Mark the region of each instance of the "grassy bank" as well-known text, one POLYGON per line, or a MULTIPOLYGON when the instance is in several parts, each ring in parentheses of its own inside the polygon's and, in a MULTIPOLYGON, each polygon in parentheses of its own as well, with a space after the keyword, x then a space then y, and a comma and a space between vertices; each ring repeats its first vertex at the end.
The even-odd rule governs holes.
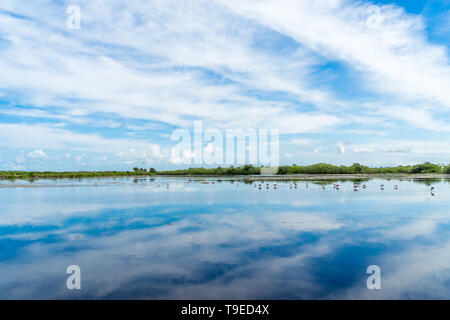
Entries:
POLYGON ((0 171, 0 179, 9 180, 24 180, 47 179, 74 179, 89 178, 112 177, 142 176, 154 175, 156 173, 146 173, 127 171, 87 171, 65 172, 53 172, 49 171, 41 172, 14 171, 13 171, 0 171))
MULTIPOLYGON (((249 165, 239 167, 217 168, 194 168, 166 171, 157 171, 153 169, 134 168, 133 171, 90 171, 56 172, 49 171, 41 172, 19 171, 0 171, 0 179, 15 179, 32 180, 39 179, 88 178, 111 177, 125 177, 148 176, 158 175, 175 176, 218 176, 257 175, 261 174, 261 167, 257 167, 249 165)), ((450 174, 450 165, 440 165, 427 162, 426 163, 406 166, 386 167, 381 167, 373 168, 361 165, 357 163, 350 166, 338 166, 330 164, 322 163, 306 166, 279 166, 277 175, 281 176, 304 175, 363 175, 367 176, 384 175, 413 175, 417 176, 422 175, 450 174)))

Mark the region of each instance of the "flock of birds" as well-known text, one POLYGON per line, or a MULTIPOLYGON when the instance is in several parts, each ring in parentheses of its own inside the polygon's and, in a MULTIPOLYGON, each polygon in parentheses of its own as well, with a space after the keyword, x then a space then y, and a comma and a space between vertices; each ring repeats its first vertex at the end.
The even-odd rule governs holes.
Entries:
MULTIPOLYGON (((360 188, 364 189, 368 188, 366 184, 359 185, 354 183, 353 187, 353 191, 357 193, 360 189, 360 188)), ((260 191, 264 187, 264 183, 256 183, 256 182, 252 184, 254 188, 258 188, 260 191)), ((298 184, 294 182, 289 184, 289 189, 296 189, 298 188, 298 184)), ((340 184, 333 184, 332 190, 340 190, 341 186, 340 184)), ((200 183, 205 184, 213 184, 216 182, 212 181, 200 181, 200 183)), ((278 190, 278 184, 273 182, 272 186, 274 190, 278 190)), ((434 189, 436 188, 432 187, 430 189, 430 195, 435 196, 434 189)), ((266 189, 270 189, 270 184, 266 182, 265 187, 266 189)), ((382 184, 380 186, 380 190, 385 190, 385 186, 386 185, 382 184)), ((307 181, 304 188, 309 189, 309 185, 307 181)), ((398 190, 398 184, 394 185, 394 190, 398 190)), ((166 187, 168 190, 170 186, 169 183, 166 183, 166 187)), ((324 186, 320 187, 324 190, 327 188, 324 186)), ((190 184, 191 180, 189 180, 185 183, 190 184)), ((159 188, 162 186, 158 183, 157 186, 159 188)), ((235 187, 239 187, 239 183, 237 183, 235 187)))
MULTIPOLYGON (((366 184, 358 185, 359 184, 354 184, 353 186, 353 190, 354 192, 358 192, 360 187, 364 189, 368 188, 366 184)), ((298 188, 298 184, 294 182, 289 185, 289 189, 296 189, 298 188)), ((258 183, 254 183, 253 186, 255 189, 257 186, 260 191, 263 187, 263 183, 256 184, 258 183)), ((340 184, 333 184, 332 190, 340 190, 341 186, 340 184)), ((435 188, 431 186, 430 191, 431 195, 434 196, 434 192, 435 188)), ((384 190, 386 185, 382 184, 380 186, 380 190, 384 190)), ((266 189, 270 189, 270 184, 266 182, 266 189)), ((273 185, 273 189, 277 189, 277 185, 275 182, 273 185)), ((394 190, 398 190, 398 184, 394 185, 394 190)), ((309 188, 309 184, 307 183, 306 182, 305 187, 305 188, 309 188)), ((323 185, 321 188, 324 190, 327 188, 323 185)))

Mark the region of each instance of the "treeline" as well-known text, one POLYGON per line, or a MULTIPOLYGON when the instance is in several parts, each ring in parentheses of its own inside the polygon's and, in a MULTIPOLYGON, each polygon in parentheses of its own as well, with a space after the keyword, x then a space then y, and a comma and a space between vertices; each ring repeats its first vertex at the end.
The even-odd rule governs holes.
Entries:
POLYGON ((197 168, 193 168, 177 170, 167 171, 158 172, 158 174, 165 175, 221 175, 258 175, 262 172, 260 167, 255 167, 251 165, 244 165, 246 166, 236 167, 232 166, 227 168, 217 167, 219 168, 202 168, 204 167, 197 168))
POLYGON ((152 173, 148 171, 87 171, 65 172, 54 172, 50 171, 40 172, 16 171, 0 171, 0 179, 5 179, 12 180, 16 179, 21 180, 49 179, 61 179, 68 178, 66 179, 87 178, 112 177, 137 176, 141 176, 152 175, 156 173, 156 171, 152 173))
POLYGON ((278 174, 282 175, 291 174, 443 174, 450 174, 450 165, 445 166, 443 165, 433 164, 429 162, 426 162, 422 164, 403 166, 373 168, 356 163, 351 166, 338 166, 326 163, 322 163, 306 166, 300 166, 296 165, 279 167, 278 174))
MULTIPOLYGON (((219 176, 232 175, 260 175, 262 167, 257 167, 250 165, 245 165, 238 167, 233 166, 226 168, 202 168, 204 167, 175 170, 163 171, 158 171, 153 168, 148 169, 135 167, 132 171, 87 171, 65 172, 57 172, 47 171, 41 172, 19 171, 0 171, 0 179, 6 179, 10 180, 19 179, 25 180, 48 179, 79 178, 118 177, 133 176, 172 175, 215 175, 219 176)), ((302 174, 450 174, 450 165, 440 165, 427 162, 426 163, 406 166, 386 167, 373 168, 356 163, 350 166, 339 166, 323 163, 305 166, 291 165, 293 166, 279 166, 277 175, 302 174)))

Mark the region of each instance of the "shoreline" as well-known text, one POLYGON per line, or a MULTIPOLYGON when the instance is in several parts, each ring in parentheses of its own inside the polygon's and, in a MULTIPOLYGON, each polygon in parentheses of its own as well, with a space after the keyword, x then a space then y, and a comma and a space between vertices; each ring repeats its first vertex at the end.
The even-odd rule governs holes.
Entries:
POLYGON ((450 174, 294 174, 290 175, 239 175, 231 176, 209 175, 155 175, 154 177, 166 177, 181 178, 201 178, 205 179, 210 178, 228 180, 252 181, 263 180, 297 180, 301 181, 328 180, 339 180, 378 179, 400 179, 398 180, 407 179, 450 179, 450 174))
MULTIPOLYGON (((331 181, 366 180, 376 179, 395 180, 424 180, 429 179, 450 180, 450 174, 303 174, 281 175, 173 175, 154 174, 150 175, 132 175, 128 176, 124 175, 120 175, 89 177, 62 177, 58 178, 50 177, 35 177, 34 179, 12 178, 10 179, 6 178, 0 179, 0 188, 22 187, 25 188, 52 186, 50 187, 71 187, 80 186, 80 184, 50 185, 44 184, 33 184, 33 182, 51 180, 56 181, 67 180, 71 181, 76 180, 85 180, 118 179, 149 179, 161 178, 188 179, 201 181, 212 180, 219 181, 224 180, 248 182, 259 181, 331 181), (14 183, 14 181, 24 181, 21 183, 14 183)), ((97 186, 96 182, 95 184, 84 186, 97 186)))

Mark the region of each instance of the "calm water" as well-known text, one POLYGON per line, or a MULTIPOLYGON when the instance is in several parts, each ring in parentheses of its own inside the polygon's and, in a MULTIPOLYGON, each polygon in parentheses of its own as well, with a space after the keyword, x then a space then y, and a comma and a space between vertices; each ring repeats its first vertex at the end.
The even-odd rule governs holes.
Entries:
POLYGON ((222 299, 350 299, 383 298, 389 299, 450 298, 450 183, 445 181, 401 181, 373 180, 364 182, 368 188, 353 192, 353 182, 339 182, 341 190, 334 190, 330 184, 323 190, 320 184, 298 182, 298 187, 290 189, 291 182, 277 182, 277 190, 263 186, 261 190, 243 182, 217 181, 211 185, 180 178, 134 179, 116 179, 40 181, 33 182, 1 182, 0 195, 0 299, 80 299, 222 299), (80 265, 82 276, 82 290, 66 289, 66 268, 70 265, 80 265), (381 267, 381 290, 368 290, 366 269, 370 264, 381 267), (430 185, 435 187, 434 197, 430 192, 430 185))

